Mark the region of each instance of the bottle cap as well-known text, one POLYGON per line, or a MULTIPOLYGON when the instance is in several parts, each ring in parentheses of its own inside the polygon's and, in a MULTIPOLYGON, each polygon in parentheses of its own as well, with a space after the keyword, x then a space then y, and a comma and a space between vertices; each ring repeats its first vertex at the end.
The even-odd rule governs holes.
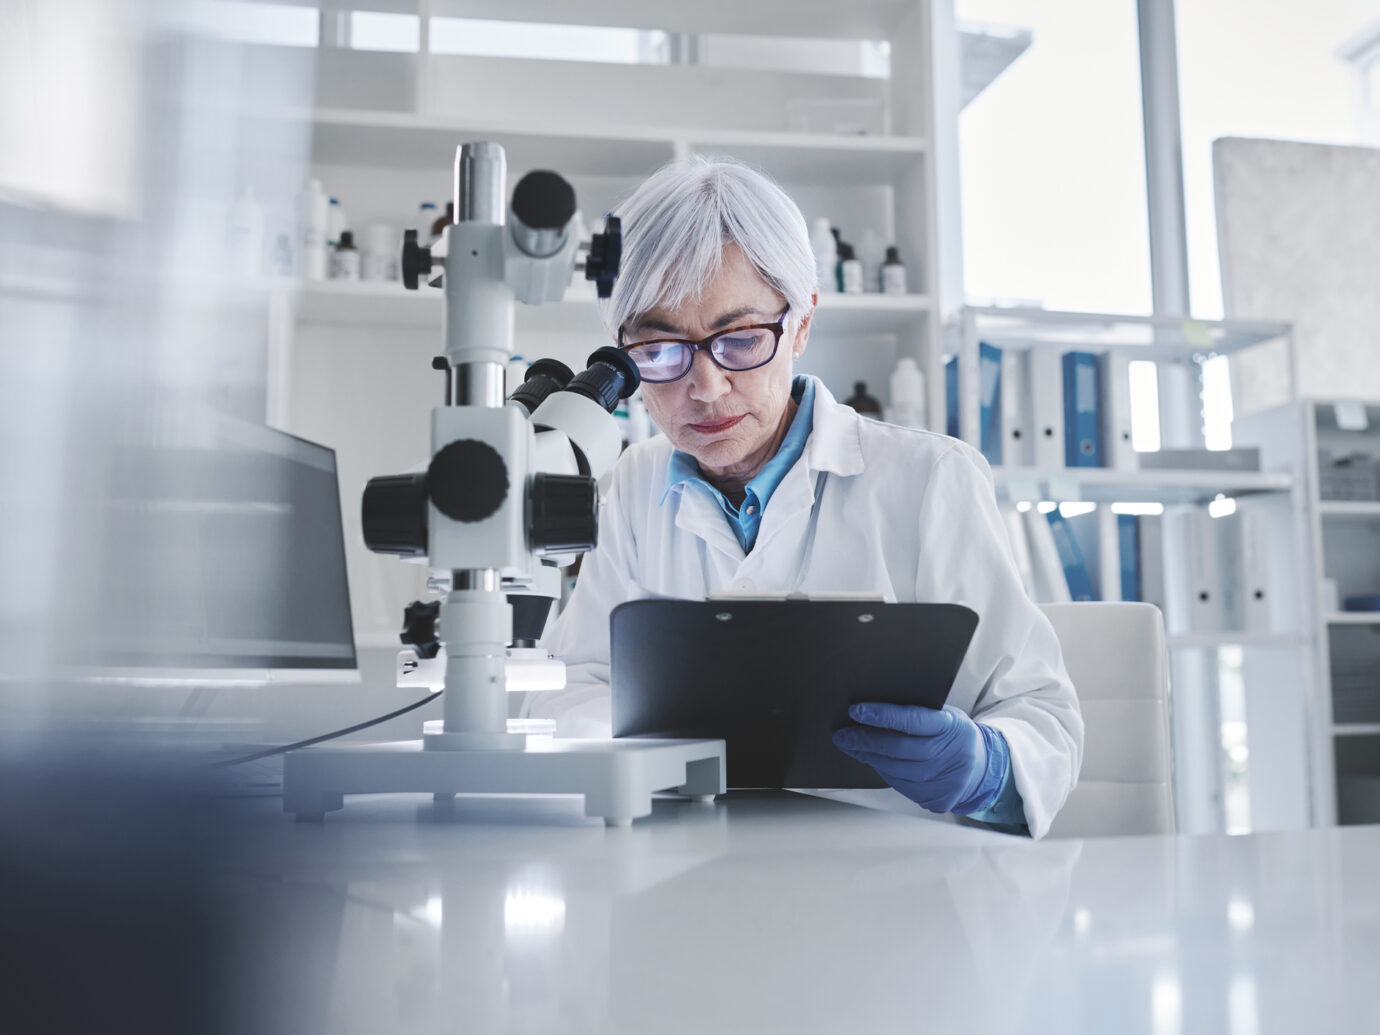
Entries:
POLYGON ((346 249, 355 248, 352 231, 348 230, 342 230, 339 241, 338 249, 346 249))
POLYGON ((896 246, 888 246, 886 250, 886 262, 889 264, 897 264, 901 263, 898 250, 896 246))
POLYGON ((852 260, 856 258, 855 248, 849 243, 840 241, 838 245, 838 257, 840 261, 852 260))

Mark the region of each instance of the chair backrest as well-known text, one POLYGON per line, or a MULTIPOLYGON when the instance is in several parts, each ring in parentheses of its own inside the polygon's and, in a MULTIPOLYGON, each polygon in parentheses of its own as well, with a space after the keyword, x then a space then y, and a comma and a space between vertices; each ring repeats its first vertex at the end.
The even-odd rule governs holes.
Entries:
POLYGON ((1079 782, 1052 824, 1049 837, 1076 837, 1174 833, 1167 662, 1163 619, 1157 606, 1141 603, 1086 603, 1045 604, 1041 608, 1054 627, 1069 675, 1077 693, 1085 725, 1084 754, 1079 782))

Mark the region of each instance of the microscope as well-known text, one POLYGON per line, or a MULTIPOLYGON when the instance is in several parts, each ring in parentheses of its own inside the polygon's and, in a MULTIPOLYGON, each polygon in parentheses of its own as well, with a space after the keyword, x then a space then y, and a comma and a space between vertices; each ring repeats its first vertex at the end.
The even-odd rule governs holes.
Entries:
MULTIPOLYGON (((445 291, 444 354, 432 364, 445 375, 444 405, 431 410, 431 459, 425 471, 371 478, 362 497, 363 537, 371 550, 429 564, 444 598, 410 605, 405 613, 400 670, 443 669, 443 721, 428 723, 421 740, 357 746, 325 745, 287 753, 284 768, 284 808, 304 821, 343 807, 345 794, 422 792, 444 802, 461 793, 584 794, 586 814, 622 826, 651 812, 651 793, 671 789, 706 801, 726 789, 723 740, 624 739, 582 740, 509 732, 507 693, 519 672, 536 673, 548 688, 564 685, 563 665, 534 648, 562 581, 560 569, 597 544, 600 481, 620 455, 621 439, 611 411, 639 386, 636 365, 611 345, 598 349, 578 376, 556 360, 532 363, 522 384, 505 399, 505 367, 512 353, 515 305, 560 301, 573 276, 582 243, 574 231, 576 200, 571 184, 553 171, 530 171, 505 203, 506 157, 500 145, 480 141, 458 147, 454 171, 455 222, 444 230, 444 259, 418 243, 415 230, 406 232, 402 260, 404 284, 415 291, 424 282, 445 291)), ((603 298, 610 294, 622 254, 619 222, 611 215, 589 245, 583 271, 603 298)))

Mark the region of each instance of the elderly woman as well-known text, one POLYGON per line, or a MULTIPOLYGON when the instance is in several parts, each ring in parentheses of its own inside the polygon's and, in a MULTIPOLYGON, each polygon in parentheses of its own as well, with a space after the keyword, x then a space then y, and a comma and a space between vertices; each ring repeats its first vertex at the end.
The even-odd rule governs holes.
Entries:
POLYGON ((532 700, 529 714, 556 718, 561 735, 609 734, 609 613, 619 603, 646 595, 698 599, 717 591, 882 593, 889 602, 962 602, 981 617, 944 711, 880 704, 853 706, 855 723, 834 735, 837 747, 873 767, 892 787, 929 810, 963 814, 1002 828, 1042 836, 1078 778, 1083 732, 1079 707, 1052 628, 1023 590, 997 509, 988 464, 972 447, 944 435, 868 421, 836 402, 819 380, 793 373, 810 337, 816 294, 816 270, 805 220, 795 203, 769 179, 735 162, 694 159, 665 166, 637 189, 620 210, 625 240, 623 270, 602 310, 604 323, 641 370, 646 408, 664 434, 630 448, 616 465, 595 551, 587 555, 573 595, 545 641, 568 665, 569 687, 532 700))

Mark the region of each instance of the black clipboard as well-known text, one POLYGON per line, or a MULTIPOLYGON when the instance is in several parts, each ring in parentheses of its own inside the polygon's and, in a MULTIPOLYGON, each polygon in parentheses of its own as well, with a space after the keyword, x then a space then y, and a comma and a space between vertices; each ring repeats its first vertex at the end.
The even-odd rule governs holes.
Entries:
POLYGON ((830 740, 835 729, 851 724, 847 706, 863 700, 942 708, 978 623, 978 614, 959 604, 838 601, 697 601, 645 599, 620 604, 611 613, 611 673, 613 736, 619 737, 720 738, 727 743, 727 781, 730 788, 865 788, 886 786, 874 770, 839 751, 830 740))

